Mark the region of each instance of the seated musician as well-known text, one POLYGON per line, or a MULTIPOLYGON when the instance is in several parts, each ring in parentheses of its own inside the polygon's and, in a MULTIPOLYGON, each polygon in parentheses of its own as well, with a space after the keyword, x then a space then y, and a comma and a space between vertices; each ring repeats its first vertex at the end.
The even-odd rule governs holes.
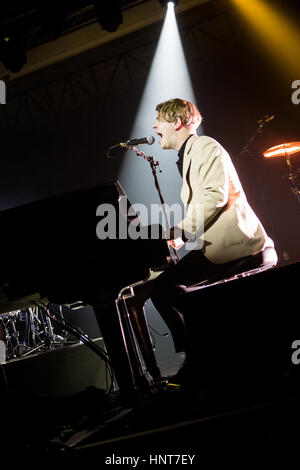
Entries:
MULTIPOLYGON (((186 358, 181 369, 172 381, 182 384, 182 389, 201 385, 201 361, 197 344, 197 332, 193 341, 193 333, 188 329, 184 312, 179 310, 177 303, 180 296, 190 287, 205 281, 212 281, 224 279, 236 274, 258 268, 267 268, 277 265, 277 256, 273 242, 267 235, 260 221, 249 204, 234 166, 228 153, 217 141, 210 137, 197 135, 196 131, 202 119, 199 111, 193 103, 177 98, 158 104, 156 108, 157 116, 153 128, 160 137, 160 145, 162 149, 173 149, 178 151, 178 169, 183 179, 181 196, 185 209, 185 217, 177 226, 173 227, 167 241, 177 250, 183 245, 174 242, 181 238, 183 244, 194 239, 194 247, 174 265, 170 265, 154 282, 151 294, 151 299, 155 307, 161 315, 171 332, 176 352, 185 352, 186 358)), ((197 315, 202 312, 193 312, 197 315)))

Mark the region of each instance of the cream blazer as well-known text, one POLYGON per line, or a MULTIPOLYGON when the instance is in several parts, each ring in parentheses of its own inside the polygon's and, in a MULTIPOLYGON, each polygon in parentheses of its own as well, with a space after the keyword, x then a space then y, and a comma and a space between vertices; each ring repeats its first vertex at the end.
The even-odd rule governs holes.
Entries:
POLYGON ((186 238, 195 240, 205 256, 214 263, 223 263, 256 253, 267 247, 274 247, 274 243, 267 235, 261 223, 248 203, 239 178, 229 155, 225 149, 214 139, 206 136, 199 137, 195 135, 188 140, 184 153, 183 168, 183 184, 181 192, 181 198, 185 208, 185 218, 176 226, 183 230, 186 238))

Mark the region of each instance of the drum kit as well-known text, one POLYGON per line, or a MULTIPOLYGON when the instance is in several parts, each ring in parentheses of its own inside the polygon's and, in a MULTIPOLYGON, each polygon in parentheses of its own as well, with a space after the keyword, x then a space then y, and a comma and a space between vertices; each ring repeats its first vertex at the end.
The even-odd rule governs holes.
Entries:
MULTIPOLYGON (((44 310, 37 307, 25 309, 14 311, 0 315, 0 339, 5 345, 4 357, 1 358, 1 362, 6 362, 10 360, 27 356, 33 353, 39 353, 51 350, 66 344, 70 338, 70 333, 61 329, 58 333, 51 320, 44 310)), ((61 317, 62 315, 62 307, 59 307, 61 317)))
POLYGON ((287 142, 289 143, 284 143, 270 148, 266 150, 263 154, 265 158, 281 157, 285 157, 288 169, 288 178, 290 182, 292 191, 296 196, 300 204, 300 187, 298 181, 299 173, 299 169, 294 169, 291 162, 291 157, 293 156, 300 155, 300 142, 287 142))

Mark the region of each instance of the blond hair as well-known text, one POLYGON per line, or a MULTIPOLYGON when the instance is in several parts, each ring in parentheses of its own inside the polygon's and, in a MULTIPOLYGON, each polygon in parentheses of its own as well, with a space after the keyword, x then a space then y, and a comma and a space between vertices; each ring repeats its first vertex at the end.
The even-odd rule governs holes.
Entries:
POLYGON ((183 126, 190 130, 196 130, 199 126, 202 120, 201 114, 197 108, 194 104, 188 101, 179 98, 175 98, 161 103, 156 106, 156 110, 158 114, 157 117, 160 120, 170 122, 175 122, 179 117, 181 121, 183 126))

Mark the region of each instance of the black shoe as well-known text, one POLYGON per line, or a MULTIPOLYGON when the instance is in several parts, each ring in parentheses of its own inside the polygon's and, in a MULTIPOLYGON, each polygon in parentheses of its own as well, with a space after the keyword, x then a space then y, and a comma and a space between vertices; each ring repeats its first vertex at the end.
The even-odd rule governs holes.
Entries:
POLYGON ((210 412, 210 406, 205 386, 204 385, 199 370, 192 365, 189 361, 184 361, 183 365, 175 376, 168 378, 168 386, 166 387, 174 391, 177 399, 177 406, 179 406, 187 412, 200 412, 202 416, 210 412))
POLYGON ((179 387, 180 391, 191 392, 198 392, 203 389, 203 386, 199 369, 195 366, 193 362, 187 359, 186 359, 181 367, 175 376, 169 377, 168 382, 173 385, 179 387))

